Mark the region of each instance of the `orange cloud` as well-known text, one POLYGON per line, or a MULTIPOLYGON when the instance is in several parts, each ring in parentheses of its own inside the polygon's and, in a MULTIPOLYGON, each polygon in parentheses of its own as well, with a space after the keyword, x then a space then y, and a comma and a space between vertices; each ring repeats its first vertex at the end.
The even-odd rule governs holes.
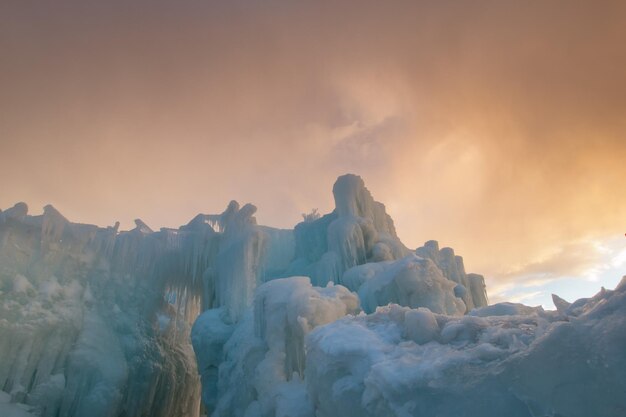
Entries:
POLYGON ((469 269, 504 279, 511 265, 522 265, 575 240, 625 232, 626 198, 621 187, 625 172, 626 55, 623 50, 625 2, 511 4, 487 2, 318 2, 314 3, 184 2, 171 9, 166 2, 62 2, 49 5, 26 1, 0 5, 0 35, 3 60, 0 67, 0 165, 2 169, 1 208, 23 199, 34 208, 51 202, 73 221, 128 225, 139 216, 155 227, 182 225, 199 212, 221 212, 230 198, 257 204, 261 223, 290 228, 313 206, 327 212, 332 206, 331 186, 337 175, 351 171, 363 176, 374 196, 388 205, 402 239, 411 247, 433 238, 463 254, 469 269))

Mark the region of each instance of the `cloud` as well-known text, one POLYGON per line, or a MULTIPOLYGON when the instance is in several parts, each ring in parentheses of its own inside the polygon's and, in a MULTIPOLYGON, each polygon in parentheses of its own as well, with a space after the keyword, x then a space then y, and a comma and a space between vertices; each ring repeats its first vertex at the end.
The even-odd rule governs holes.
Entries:
POLYGON ((387 204, 402 239, 413 248, 432 238, 462 254, 469 269, 505 283, 528 279, 533 274, 511 274, 511 265, 526 265, 527 271, 552 274, 581 271, 595 261, 573 242, 625 232, 626 194, 620 192, 626 175, 624 130, 626 109, 625 3, 620 1, 516 4, 485 2, 194 2, 121 2, 60 1, 53 4, 25 1, 0 4, 0 34, 3 59, 0 68, 0 164, 3 176, 0 208, 24 199, 34 208, 51 202, 72 220, 109 225, 118 220, 129 227, 137 216, 156 226, 179 226, 199 212, 221 212, 231 198, 257 204, 259 222, 289 228, 314 206, 322 212, 332 209, 332 182, 345 171, 361 174, 375 197, 387 204), (581 253, 582 261, 569 256, 559 250, 581 253))
POLYGON ((553 289, 553 284, 560 282, 581 283, 576 285, 600 287, 602 285, 609 287, 623 274, 624 245, 623 238, 612 236, 569 242, 546 251, 544 255, 540 258, 512 268, 491 281, 488 288, 493 300, 504 301, 531 299, 540 300, 545 298, 553 289))
POLYGON ((583 241, 579 242, 569 242, 559 247, 553 252, 539 260, 527 263, 520 267, 516 268, 501 277, 505 280, 510 279, 515 279, 520 276, 531 277, 537 277, 538 280, 548 280, 563 276, 580 276, 606 258, 606 253, 600 250, 597 243, 592 241, 583 241))

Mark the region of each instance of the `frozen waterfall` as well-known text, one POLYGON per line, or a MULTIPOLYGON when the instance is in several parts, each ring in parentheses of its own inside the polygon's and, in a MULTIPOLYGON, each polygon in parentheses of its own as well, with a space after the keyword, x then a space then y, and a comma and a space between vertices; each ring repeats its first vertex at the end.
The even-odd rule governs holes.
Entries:
POLYGON ((255 206, 231 201, 222 214, 199 214, 180 228, 153 229, 139 218, 132 230, 73 223, 49 204, 40 215, 31 215, 25 202, 0 212, 0 417, 200 417, 388 417, 476 417, 505 416, 620 417, 626 411, 626 281, 591 298, 570 303, 554 295, 556 311, 510 303, 489 305, 483 276, 466 272, 462 258, 433 240, 412 251, 401 242, 384 205, 374 199, 359 176, 347 174, 338 178, 333 188, 335 210, 322 216, 308 216, 291 231, 257 225, 255 206))

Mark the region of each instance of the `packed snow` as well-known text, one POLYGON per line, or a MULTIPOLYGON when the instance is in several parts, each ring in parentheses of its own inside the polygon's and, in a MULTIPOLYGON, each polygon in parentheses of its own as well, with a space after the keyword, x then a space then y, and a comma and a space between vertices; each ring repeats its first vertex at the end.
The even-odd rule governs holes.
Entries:
POLYGON ((626 278, 618 287, 572 303, 554 295, 555 311, 512 303, 489 304, 483 276, 466 272, 462 258, 433 240, 412 251, 399 240, 392 220, 382 203, 375 201, 360 176, 344 175, 333 186, 335 209, 324 216, 312 211, 291 231, 257 225, 254 205, 231 202, 222 214, 200 214, 179 228, 154 230, 139 218, 132 230, 72 223, 49 204, 40 215, 31 215, 24 202, 0 212, 0 417, 195 417, 206 414, 216 417, 406 417, 496 417, 622 417, 626 415, 626 278))

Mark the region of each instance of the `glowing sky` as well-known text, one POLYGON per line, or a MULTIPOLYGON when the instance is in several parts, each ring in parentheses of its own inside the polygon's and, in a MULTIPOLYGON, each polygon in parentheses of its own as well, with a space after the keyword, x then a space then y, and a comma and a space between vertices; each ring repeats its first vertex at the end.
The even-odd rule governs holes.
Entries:
POLYGON ((12 0, 0 2, 0 209, 25 200, 36 214, 49 202, 73 221, 110 225, 119 220, 128 228, 137 216, 154 227, 183 225, 197 213, 220 213, 231 199, 257 204, 259 223, 290 228, 312 207, 327 213, 332 207, 331 186, 337 176, 350 171, 361 175, 377 200, 385 202, 403 241, 413 248, 432 238, 462 254, 469 270, 486 274, 492 300, 511 299, 548 306, 550 290, 570 298, 594 294, 602 284, 612 288, 626 271, 626 188, 626 1, 475 2, 285 1, 65 1, 43 2, 12 0))

